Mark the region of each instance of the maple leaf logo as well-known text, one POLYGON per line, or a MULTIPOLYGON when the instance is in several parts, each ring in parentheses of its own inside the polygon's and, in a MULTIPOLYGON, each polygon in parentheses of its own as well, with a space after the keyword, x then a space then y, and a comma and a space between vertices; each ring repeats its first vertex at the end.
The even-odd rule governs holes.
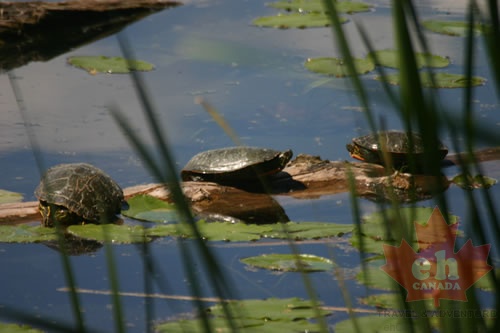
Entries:
POLYGON ((434 299, 435 308, 439 307, 439 300, 443 299, 463 301, 467 301, 466 290, 493 268, 486 262, 490 249, 490 245, 473 246, 470 239, 455 253, 454 248, 457 232, 458 223, 448 225, 437 206, 433 211, 426 225, 415 223, 415 228, 419 252, 415 251, 404 238, 399 247, 386 244, 383 245, 386 264, 380 268, 408 291, 406 302, 428 299, 434 299))

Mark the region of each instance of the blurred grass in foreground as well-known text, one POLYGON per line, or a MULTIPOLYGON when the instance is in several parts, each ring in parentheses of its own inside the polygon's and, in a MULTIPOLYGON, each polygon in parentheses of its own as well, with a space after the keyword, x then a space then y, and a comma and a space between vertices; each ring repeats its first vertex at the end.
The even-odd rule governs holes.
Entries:
MULTIPOLYGON (((396 94, 383 79, 382 86, 391 104, 389 108, 398 116, 406 131, 420 132, 424 138, 425 158, 429 163, 429 174, 440 176, 440 160, 438 156, 437 145, 439 133, 448 132, 453 140, 452 144, 455 151, 466 151, 471 163, 459 162, 459 167, 464 174, 482 174, 481 167, 474 158, 475 143, 479 141, 485 142, 494 147, 500 142, 498 133, 482 128, 478 128, 474 121, 472 103, 474 96, 474 89, 469 85, 463 89, 462 109, 458 116, 451 118, 440 106, 439 100, 435 90, 422 88, 419 72, 414 54, 417 49, 429 52, 429 46, 421 27, 414 1, 396 1, 391 1, 394 38, 394 48, 399 50, 401 84, 396 94), (459 146, 458 137, 463 137, 466 144, 459 146)), ((475 23, 480 22, 488 27, 482 37, 486 46, 486 50, 492 72, 497 93, 500 98, 500 62, 496 61, 500 58, 498 5, 497 1, 489 0, 484 11, 480 10, 475 1, 470 1, 466 15, 469 28, 467 37, 463 39, 465 64, 463 71, 470 82, 475 64, 474 50, 479 38, 474 37, 473 28, 475 23)), ((466 238, 471 238, 475 244, 499 244, 498 216, 493 199, 487 189, 482 189, 480 197, 473 195, 471 191, 464 191, 466 197, 468 216, 464 217, 466 238), (480 220, 479 207, 486 207, 488 220, 480 220), (486 204, 481 204, 480 199, 486 204)), ((370 108, 370 97, 366 91, 360 78, 354 74, 353 56, 350 51, 350 46, 343 32, 333 1, 323 0, 324 6, 329 15, 336 45, 346 62, 353 86, 365 111, 366 120, 371 131, 385 130, 384 119, 375 119, 370 108)), ((439 323, 431 323, 430 317, 406 318, 405 325, 408 331, 417 332, 429 332, 434 327, 438 327, 440 332, 473 332, 498 331, 499 325, 497 318, 493 318, 494 323, 488 323, 488 328, 482 316, 473 317, 461 316, 455 317, 446 316, 433 318, 439 323)), ((476 293, 476 289, 472 287, 467 292, 468 302, 450 301, 442 302, 438 310, 481 310, 480 302, 476 293)), ((407 291, 400 287, 400 304, 403 309, 420 313, 427 310, 423 301, 405 302, 407 291)), ((365 29, 360 23, 355 21, 368 53, 375 50, 365 29)), ((446 217, 449 204, 444 194, 436 193, 435 202, 446 217)), ((353 190, 351 196, 353 213, 358 227, 362 229, 359 207, 353 190)), ((495 303, 494 310, 498 309, 500 297, 497 291, 499 286, 494 269, 489 276, 494 286, 495 303)), ((498 248, 493 246, 491 255, 498 258, 498 248)), ((399 208, 399 203, 395 200, 391 205, 395 208, 399 208)), ((358 326, 356 317, 351 316, 354 326, 358 326)), ((407 239, 415 238, 410 229, 407 239)), ((379 67, 379 74, 384 78, 383 68, 379 67)))
MULTIPOLYGON (((396 1, 392 2, 392 16, 394 27, 395 48, 399 50, 401 85, 396 92, 382 79, 382 88, 391 103, 390 107, 401 120, 405 130, 421 132, 425 140, 426 160, 430 161, 429 173, 440 176, 440 165, 436 145, 440 133, 448 132, 453 140, 453 148, 457 151, 465 150, 473 164, 459 163, 463 173, 482 173, 480 165, 474 161, 474 143, 480 140, 495 146, 500 142, 498 134, 475 126, 472 104, 475 90, 469 86, 463 89, 463 109, 459 116, 452 118, 440 108, 437 95, 431 90, 422 88, 414 52, 417 48, 428 52, 429 48, 419 23, 418 15, 413 1, 396 1), (459 134, 465 138, 463 147, 459 143, 459 134)), ((195 267, 198 262, 203 263, 203 279, 208 279, 218 299, 237 299, 229 277, 224 274, 217 259, 199 233, 187 202, 183 195, 167 137, 158 124, 150 96, 140 73, 132 72, 131 76, 147 122, 160 156, 158 161, 155 156, 135 133, 128 122, 116 107, 111 107, 111 112, 120 127, 158 182, 165 184, 170 188, 180 213, 182 223, 190 227, 198 237, 192 242, 178 242, 185 271, 194 301, 200 314, 203 327, 206 332, 214 331, 209 322, 202 291, 198 282, 201 278, 195 267)), ((479 38, 473 36, 472 29, 476 22, 486 23, 488 27, 482 37, 490 64, 497 95, 500 96, 500 33, 497 0, 487 0, 485 10, 480 10, 474 0, 468 8, 469 35, 463 40, 465 60, 464 71, 469 78, 473 76, 475 64, 474 49, 479 38)), ((479 198, 468 191, 463 191, 467 197, 466 237, 472 238, 475 244, 500 244, 497 213, 495 203, 488 190, 483 189, 479 198), (479 210, 486 205, 488 221, 480 220, 479 210)), ((88 331, 78 295, 72 269, 67 255, 62 253, 63 264, 69 287, 74 319, 74 323, 54 324, 49 320, 39 319, 19 310, 2 308, 3 312, 14 319, 56 331, 88 331)), ((437 317, 439 330, 443 332, 496 332, 500 327, 497 319, 487 327, 483 317, 437 317)), ((149 243, 137 246, 144 261, 144 294, 152 294, 155 285, 164 293, 168 290, 168 276, 158 271, 156 261, 161 259, 150 256, 149 243)), ((113 248, 107 245, 105 250, 108 266, 116 332, 124 332, 126 328, 119 292, 119 277, 116 271, 113 248)), ((323 0, 324 5, 329 13, 333 34, 350 73, 355 73, 348 40, 344 34, 333 1, 323 0)), ((351 81, 365 112, 367 124, 372 133, 384 128, 384 119, 375 119, 370 109, 370 97, 358 75, 351 75, 351 81)), ((471 288, 467 293, 468 302, 442 301, 440 310, 482 310, 475 289, 471 288)), ((428 332, 437 325, 428 318, 420 317, 416 319, 407 318, 405 327, 412 332, 428 332)), ((427 309, 424 302, 405 302, 406 290, 400 288, 400 308, 421 313, 427 309)), ((148 331, 154 331, 153 322, 157 317, 153 312, 152 300, 144 298, 148 331)), ((354 190, 351 195, 353 218, 361 229, 361 214, 354 190)), ((231 316, 232 309, 222 302, 223 311, 232 331, 238 331, 235 316, 231 316)), ((500 303, 499 286, 494 270, 489 276, 495 288, 492 294, 496 297, 494 304, 496 310, 500 303)), ((367 33, 362 25, 356 24, 368 53, 374 50, 367 33)), ((118 38, 125 58, 134 59, 131 48, 123 36, 118 38)), ((436 193, 436 203, 445 215, 449 205, 445 195, 436 193)), ((39 168, 43 170, 43 162, 35 140, 31 140, 39 168)), ((341 285, 345 302, 350 307, 354 303, 349 294, 349 290, 341 285)), ((355 313, 349 311, 354 327, 361 331, 355 313)), ((314 301, 314 286, 310 285, 306 288, 314 301)), ((498 249, 493 247, 492 256, 499 257, 498 249)), ((307 275, 303 274, 304 285, 310 284, 307 275)), ((292 253, 299 254, 290 241, 292 253)), ((20 91, 16 91, 16 98, 21 102, 20 91)), ((398 209, 399 203, 395 200, 391 205, 398 209)), ((9 76, 15 92, 16 88, 15 81, 9 76)), ((410 240, 414 235, 409 231, 407 236, 410 240)), ((326 324, 322 323, 322 330, 327 331, 326 324)), ((379 68, 380 75, 384 77, 383 69, 379 68)), ((366 265, 362 252, 362 265, 366 265)))

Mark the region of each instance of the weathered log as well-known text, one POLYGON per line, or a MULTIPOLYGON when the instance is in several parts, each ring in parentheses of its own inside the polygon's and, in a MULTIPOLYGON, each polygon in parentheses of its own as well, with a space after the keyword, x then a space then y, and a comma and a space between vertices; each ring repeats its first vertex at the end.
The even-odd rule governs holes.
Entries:
POLYGON ((22 202, 20 203, 12 203, 0 204, 0 224, 5 225, 14 224, 33 221, 37 219, 41 219, 38 209, 38 202, 22 202))
POLYGON ((19 67, 33 61, 46 61, 77 47, 108 36, 118 32, 129 24, 153 13, 174 6, 181 5, 176 1, 154 0, 110 0, 106 1, 98 0, 78 0, 63 2, 44 2, 40 1, 28 2, 0 2, 0 70, 9 70, 19 67))
MULTIPOLYGON (((190 202, 194 211, 198 213, 215 213, 232 216, 248 221, 259 223, 282 221, 287 221, 285 210, 269 195, 287 195, 299 198, 315 198, 324 195, 345 192, 349 189, 348 175, 352 174, 353 183, 358 195, 373 197, 379 196, 388 189, 395 192, 401 198, 401 192, 408 193, 410 189, 415 189, 420 196, 428 193, 428 188, 423 187, 429 183, 428 177, 422 180, 423 184, 418 183, 419 176, 414 176, 409 174, 397 173, 390 175, 384 175, 385 171, 383 167, 367 163, 356 163, 323 161, 319 158, 305 155, 300 155, 289 164, 281 173, 269 180, 267 186, 270 190, 270 194, 259 192, 256 188, 223 186, 215 183, 187 181, 182 184, 185 195, 190 202)), ((17 204, 0 205, 0 222, 12 222, 22 215, 23 219, 38 218, 37 202, 17 204)), ((125 189, 125 194, 127 198, 140 194, 148 194, 167 201, 171 201, 170 193, 166 187, 158 184, 151 184, 125 189)), ((432 183, 436 183, 436 179, 432 179, 432 183)))
MULTIPOLYGON (((261 192, 257 189, 243 186, 240 188, 205 182, 195 182, 189 181, 182 184, 184 193, 195 213, 218 213, 258 222, 281 221, 286 220, 286 213, 272 197, 276 195, 287 196, 302 199, 311 199, 326 195, 347 192, 350 188, 350 178, 358 196, 376 199, 416 200, 429 198, 433 193, 446 190, 450 181, 444 176, 415 175, 399 172, 389 172, 383 167, 376 164, 340 161, 329 161, 308 155, 298 155, 281 173, 270 179, 267 185, 269 193, 261 192)), ((38 220, 38 202, 26 202, 0 205, 0 223, 5 224, 38 220)), ((172 201, 169 190, 161 184, 145 184, 124 189, 125 198, 129 198, 139 194, 148 194, 166 201, 172 201)), ((500 159, 500 148, 489 148, 474 153, 476 159, 482 162, 500 159)), ((459 159, 465 160, 466 154, 458 154, 447 157, 447 165, 458 163, 459 159)))

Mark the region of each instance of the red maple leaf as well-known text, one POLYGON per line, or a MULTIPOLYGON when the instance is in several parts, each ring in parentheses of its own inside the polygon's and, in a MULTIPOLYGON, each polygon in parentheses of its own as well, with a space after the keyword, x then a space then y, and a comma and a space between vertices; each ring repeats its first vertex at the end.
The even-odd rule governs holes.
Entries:
POLYGON ((459 251, 455 252, 454 247, 457 234, 458 223, 448 225, 437 206, 425 226, 415 222, 416 234, 419 251, 415 251, 404 238, 399 247, 384 244, 384 253, 387 263, 380 268, 384 271, 408 291, 406 302, 433 298, 436 307, 438 307, 440 299, 467 301, 466 290, 491 270, 492 266, 488 265, 487 260, 490 249, 490 245, 473 246, 470 238, 459 251))

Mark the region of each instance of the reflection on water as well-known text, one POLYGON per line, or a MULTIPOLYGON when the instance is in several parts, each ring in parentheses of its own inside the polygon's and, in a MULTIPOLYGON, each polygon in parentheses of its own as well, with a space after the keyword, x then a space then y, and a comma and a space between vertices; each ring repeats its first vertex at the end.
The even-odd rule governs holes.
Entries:
MULTIPOLYGON (((186 6, 156 14, 125 29, 138 58, 155 64, 155 71, 144 74, 154 105, 175 153, 179 169, 197 152, 233 144, 194 100, 196 94, 203 94, 234 128, 246 144, 274 148, 291 148, 297 153, 308 153, 332 160, 349 159, 345 144, 368 128, 354 93, 344 80, 332 80, 320 85, 325 78, 307 72, 301 65, 309 57, 338 55, 328 29, 286 30, 258 29, 249 24, 254 17, 274 12, 261 1, 240 2, 223 0, 206 2, 206 6, 186 6)), ((133 124, 135 131, 150 143, 150 135, 129 77, 125 75, 92 75, 66 65, 66 57, 72 55, 120 55, 115 38, 110 37, 43 63, 32 63, 16 70, 29 115, 28 125, 36 136, 47 165, 83 161, 94 164, 107 172, 123 187, 153 181, 106 110, 108 105, 116 104, 133 124)), ((4 284, 0 287, 1 305, 15 305, 44 316, 49 315, 71 321, 67 306, 67 295, 55 290, 66 285, 56 252, 39 245, 0 245, 0 261, 7 270, 4 284)), ((33 200, 32 191, 40 180, 7 76, 2 74, 0 82, 0 167, 2 172, 0 187, 25 193, 27 200, 33 200)), ((307 297, 297 276, 285 274, 278 276, 263 272, 247 272, 237 261, 238 257, 265 253, 265 251, 288 252, 288 248, 271 246, 267 248, 254 247, 217 251, 226 268, 238 283, 242 297, 294 296, 307 297)), ((339 195, 308 201, 278 198, 291 220, 352 222, 348 195, 339 195)), ((354 18, 366 27, 377 48, 392 48, 390 9, 385 1, 379 0, 374 13, 357 14, 354 18)), ((109 289, 103 252, 73 259, 79 287, 109 289)), ((123 290, 131 291, 142 290, 142 263, 137 249, 132 246, 115 246, 123 290)), ((160 258, 166 258, 167 265, 161 266, 169 280, 173 293, 187 294, 186 280, 180 269, 179 256, 175 247, 166 240, 152 245, 160 258)), ((481 121, 491 124, 500 124, 500 114, 488 68, 480 65, 477 74, 489 79, 487 86, 478 88, 475 106, 481 121)), ((451 57, 453 64, 449 71, 459 70, 462 62, 462 39, 428 34, 432 52, 451 57)), ((381 87, 368 73, 366 79, 375 112, 384 118, 389 127, 399 128, 399 121, 380 97, 381 87)), ((110 301, 108 297, 84 295, 86 317, 103 319, 102 329, 112 328, 107 308, 110 301)), ((313 274, 313 283, 322 288, 319 293, 328 305, 341 305, 338 288, 328 273, 313 274)), ((127 299, 126 311, 134 332, 144 331, 144 299, 127 299)), ((166 318, 182 311, 191 311, 191 304, 179 302, 171 309, 158 302, 158 317, 166 318)), ((458 205, 452 205, 453 214, 464 215, 465 204, 460 202, 463 191, 451 187, 447 195, 457 198, 458 205)), ((461 100, 460 90, 442 91, 443 104, 449 105, 461 100)), ((451 9, 453 1, 436 11, 436 1, 427 7, 422 7, 426 15, 432 16, 451 9)), ((354 268, 357 264, 357 254, 348 256, 342 251, 343 265, 354 268)), ((325 255, 325 244, 306 247, 309 254, 325 255)), ((359 40, 353 23, 344 26, 353 42, 359 40)), ((354 55, 364 56, 366 52, 359 42, 355 42, 354 55)), ((362 201, 365 211, 376 209, 374 204, 362 201)), ((365 293, 348 281, 354 294, 365 293)), ((446 173, 451 176, 456 170, 449 168, 446 173)), ((478 52, 481 58, 483 50, 479 45, 478 52)), ((441 137, 446 144, 450 138, 441 137)))

